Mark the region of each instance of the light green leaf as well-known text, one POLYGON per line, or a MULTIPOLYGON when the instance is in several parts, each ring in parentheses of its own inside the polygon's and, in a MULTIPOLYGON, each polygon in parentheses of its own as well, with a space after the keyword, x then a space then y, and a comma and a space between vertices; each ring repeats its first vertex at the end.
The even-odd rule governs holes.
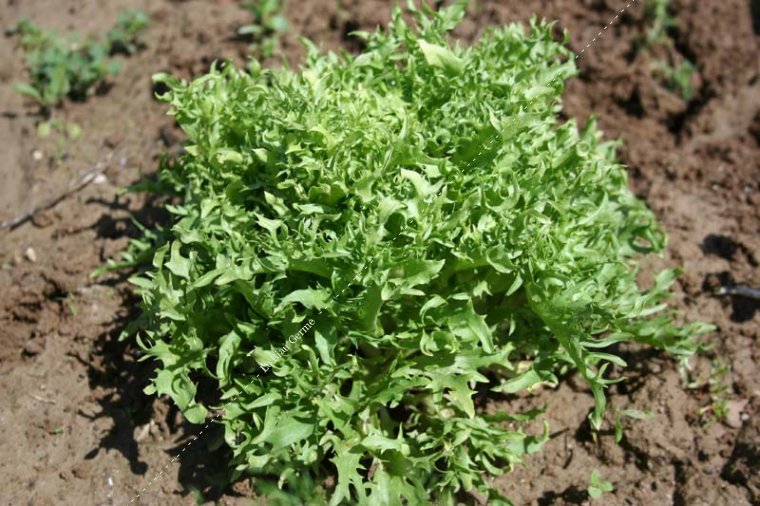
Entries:
POLYGON ((448 48, 434 44, 429 43, 421 39, 418 42, 428 64, 436 67, 440 67, 450 74, 461 74, 464 69, 464 62, 459 58, 448 48))
POLYGON ((170 261, 165 263, 165 267, 169 269, 174 274, 182 278, 188 279, 191 263, 188 259, 182 256, 180 251, 181 245, 179 241, 174 241, 171 245, 170 261))
POLYGON ((453 334, 467 341, 479 340, 485 352, 490 353, 494 352, 492 333, 485 321, 484 317, 475 313, 472 302, 468 302, 466 306, 462 308, 449 318, 447 323, 453 334))
POLYGON ((309 309, 323 310, 329 307, 331 302, 331 298, 329 292, 323 289, 300 289, 292 292, 283 298, 276 310, 277 313, 284 308, 295 303, 299 303, 309 309))
POLYGON ((295 418, 285 418, 278 424, 265 440, 272 444, 272 452, 276 452, 286 447, 288 447, 309 437, 314 431, 314 424, 310 422, 301 421, 295 418))

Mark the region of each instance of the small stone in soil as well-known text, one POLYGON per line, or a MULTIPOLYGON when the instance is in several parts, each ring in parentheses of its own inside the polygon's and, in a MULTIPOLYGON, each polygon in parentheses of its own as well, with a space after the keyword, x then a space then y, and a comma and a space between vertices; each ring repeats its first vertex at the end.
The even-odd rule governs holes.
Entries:
POLYGON ((37 260, 37 256, 35 251, 32 247, 28 247, 25 251, 24 256, 29 262, 35 263, 37 260))
POLYGON ((742 412, 747 404, 748 400, 729 400, 726 405, 727 411, 725 422, 729 427, 736 428, 740 428, 742 425, 742 412))

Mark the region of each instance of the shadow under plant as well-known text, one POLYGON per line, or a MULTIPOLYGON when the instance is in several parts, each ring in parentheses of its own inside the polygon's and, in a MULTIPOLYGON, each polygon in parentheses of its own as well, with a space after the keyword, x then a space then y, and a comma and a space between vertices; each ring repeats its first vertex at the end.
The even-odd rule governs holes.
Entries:
MULTIPOLYGON (((141 477, 142 486, 154 479, 158 480, 166 464, 170 462, 182 451, 182 458, 177 460, 179 481, 186 492, 211 501, 231 492, 226 464, 229 460, 228 450, 222 444, 223 431, 212 424, 197 441, 190 444, 202 430, 202 426, 188 424, 175 406, 165 400, 146 395, 143 390, 155 373, 156 363, 152 360, 141 360, 144 356, 132 339, 120 339, 138 319, 141 311, 139 300, 124 280, 134 272, 128 269, 104 273, 98 280, 99 284, 114 288, 119 299, 120 310, 103 326, 104 330, 96 339, 86 360, 77 357, 87 368, 89 386, 93 392, 105 392, 96 401, 101 409, 95 413, 86 413, 80 410, 78 414, 91 420, 106 418, 112 421, 111 427, 100 439, 98 444, 85 455, 85 460, 93 460, 101 454, 113 450, 122 455, 129 463, 130 472, 141 477), (148 455, 156 451, 161 453, 156 465, 150 465, 148 455)), ((98 237, 111 239, 135 236, 139 230, 130 217, 114 218, 130 208, 130 203, 116 197, 112 200, 92 199, 87 203, 102 205, 107 209, 92 225, 98 237)), ((168 222, 162 199, 148 197, 142 207, 132 214, 137 222, 151 226, 168 222)), ((166 473, 172 475, 177 471, 167 468, 166 473)))

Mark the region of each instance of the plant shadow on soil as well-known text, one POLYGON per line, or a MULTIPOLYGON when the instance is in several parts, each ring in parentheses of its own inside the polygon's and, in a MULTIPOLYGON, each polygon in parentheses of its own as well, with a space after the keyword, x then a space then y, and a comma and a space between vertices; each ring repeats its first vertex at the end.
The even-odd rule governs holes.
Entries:
MULTIPOLYGON (((736 323, 742 323, 752 321, 757 311, 760 310, 760 301, 735 294, 731 294, 726 297, 730 304, 731 309, 730 320, 736 323)), ((719 272, 708 274, 703 282, 703 290, 708 292, 713 291, 718 287, 732 287, 736 286, 735 278, 727 270, 719 272)))
POLYGON ((548 506, 558 504, 561 500, 563 504, 571 504, 578 505, 586 503, 588 499, 588 495, 586 491, 582 490, 578 487, 574 485, 561 492, 547 491, 538 499, 537 504, 540 506, 548 506))
MULTIPOLYGON (((98 446, 86 454, 85 459, 92 460, 102 451, 115 450, 128 460, 131 473, 144 477, 143 486, 158 486, 159 474, 172 473, 165 466, 176 461, 179 468, 177 478, 184 488, 186 494, 200 494, 206 500, 214 501, 231 492, 225 478, 230 456, 225 446, 220 444, 223 432, 220 426, 211 423, 207 428, 187 422, 176 407, 169 400, 147 395, 142 391, 155 374, 158 363, 154 360, 140 360, 144 355, 131 337, 119 339, 140 314, 139 299, 127 286, 126 280, 135 270, 124 270, 107 273, 99 280, 100 284, 117 289, 121 307, 94 342, 86 364, 90 389, 94 392, 105 392, 96 399, 101 411, 93 415, 80 414, 91 419, 110 418, 113 425, 100 440, 98 446), (153 453, 154 459, 146 458, 145 453, 153 453), (163 441, 173 441, 170 447, 163 441), (153 446, 145 439, 154 441, 153 446)), ((168 224, 169 218, 164 206, 166 200, 150 195, 138 210, 131 210, 130 204, 117 196, 112 200, 92 199, 87 203, 103 205, 105 210, 92 226, 98 237, 112 239, 137 236, 139 232, 132 219, 152 228, 157 224, 168 224), (127 215, 116 219, 114 215, 127 215)))

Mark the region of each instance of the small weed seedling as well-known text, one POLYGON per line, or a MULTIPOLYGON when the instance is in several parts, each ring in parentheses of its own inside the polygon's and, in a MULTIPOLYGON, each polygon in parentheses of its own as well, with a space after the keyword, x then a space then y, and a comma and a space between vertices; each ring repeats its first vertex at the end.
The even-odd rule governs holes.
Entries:
POLYGON ((666 44, 671 42, 668 34, 668 30, 677 26, 676 19, 672 16, 670 8, 670 0, 648 0, 645 4, 645 16, 651 26, 646 35, 646 44, 649 46, 657 44, 666 44))
POLYGON ((661 77, 669 88, 680 95, 687 103, 695 94, 695 90, 692 84, 692 78, 697 69, 689 60, 685 59, 678 65, 674 66, 662 60, 656 61, 653 65, 653 72, 661 77))
POLYGON ((725 420, 728 414, 728 402, 731 392, 730 377, 731 367, 725 360, 719 359, 714 359, 711 364, 711 371, 707 386, 709 390, 710 400, 708 405, 700 409, 700 415, 705 426, 725 420))
MULTIPOLYGON (((654 46, 662 46, 673 52, 674 43, 668 31, 679 26, 671 11, 670 0, 649 0, 645 5, 645 15, 651 26, 646 35, 644 43, 644 48, 650 48, 654 46)), ((696 95, 692 82, 692 78, 697 69, 692 62, 679 56, 680 63, 675 63, 671 54, 671 61, 657 60, 652 66, 652 73, 661 79, 670 90, 677 93, 687 102, 696 95)))
POLYGON ((115 26, 100 40, 88 39, 83 41, 75 34, 60 36, 52 32, 41 28, 28 20, 23 20, 6 32, 10 34, 19 34, 20 44, 25 53, 26 63, 30 78, 30 83, 18 83, 15 88, 20 92, 35 99, 44 108, 54 107, 66 96, 79 100, 83 100, 92 88, 108 76, 116 75, 120 69, 120 64, 108 57, 117 51, 132 53, 137 50, 137 36, 148 24, 147 16, 142 11, 132 10, 120 14, 115 26))
POLYGON ((110 46, 109 50, 112 55, 120 52, 130 55, 136 53, 139 48, 139 42, 138 35, 149 26, 149 20, 146 14, 142 11, 134 9, 121 12, 117 16, 117 21, 113 28, 106 33, 106 38, 110 46))
POLYGON ((66 140, 74 141, 78 139, 81 134, 81 128, 76 122, 64 123, 60 118, 52 118, 49 120, 41 122, 37 125, 37 135, 42 138, 50 137, 53 134, 58 134, 66 140))
POLYGON ((252 41, 251 48, 258 52, 258 56, 265 58, 271 56, 277 48, 279 35, 283 32, 287 30, 288 26, 286 19, 282 15, 283 2, 280 0, 258 0, 256 1, 247 1, 243 5, 252 15, 254 22, 243 26, 239 28, 238 33, 240 36, 249 37, 252 41))
POLYGON ((81 135, 81 129, 80 125, 74 122, 67 123, 56 117, 53 117, 48 120, 41 121, 37 126, 36 132, 39 138, 53 138, 55 142, 55 159, 62 159, 65 155, 67 146, 77 140, 81 135))
POLYGON ((598 470, 594 469, 591 474, 587 490, 588 495, 592 499, 598 499, 605 493, 613 492, 613 485, 608 481, 602 479, 598 470))

